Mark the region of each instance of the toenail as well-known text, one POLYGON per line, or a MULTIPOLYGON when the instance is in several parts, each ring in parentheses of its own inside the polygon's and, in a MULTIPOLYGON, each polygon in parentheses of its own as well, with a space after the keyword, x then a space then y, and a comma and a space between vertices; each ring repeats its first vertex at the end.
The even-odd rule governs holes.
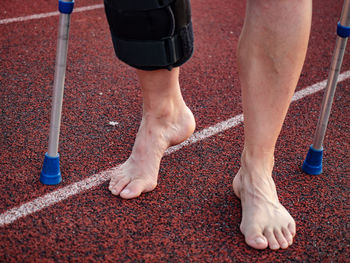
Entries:
POLYGON ((258 244, 260 244, 265 243, 264 239, 260 237, 256 238, 255 242, 258 244))
POLYGON ((278 249, 279 247, 279 245, 275 244, 276 245, 272 245, 271 248, 274 249, 278 249))
POLYGON ((126 195, 127 195, 131 192, 130 191, 129 189, 124 189, 121 193, 121 194, 126 195))

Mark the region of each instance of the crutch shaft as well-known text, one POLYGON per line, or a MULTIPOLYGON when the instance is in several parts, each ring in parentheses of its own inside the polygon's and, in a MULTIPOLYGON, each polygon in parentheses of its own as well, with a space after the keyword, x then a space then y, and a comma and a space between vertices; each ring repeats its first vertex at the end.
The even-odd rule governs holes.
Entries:
POLYGON ((69 28, 70 18, 70 14, 62 14, 61 12, 59 20, 59 25, 57 47, 55 68, 54 85, 52 104, 51 117, 49 138, 48 153, 49 156, 53 157, 57 156, 58 151, 58 147, 60 128, 61 117, 64 88, 66 66, 67 58, 68 42, 69 28))
POLYGON ((313 148, 320 150, 322 149, 323 142, 327 127, 332 105, 336 88, 338 76, 340 72, 341 67, 346 46, 347 42, 347 38, 343 38, 337 37, 336 43, 336 47, 334 53, 327 83, 324 95, 320 112, 320 115, 317 126, 313 143, 313 148))
MULTIPOLYGON (((338 35, 332 60, 325 92, 323 99, 319 117, 314 138, 312 146, 316 150, 322 150, 323 146, 323 143, 327 127, 332 105, 336 88, 338 77, 341 67, 346 47, 348 37, 342 37, 338 35)), ((350 0, 345 0, 343 6, 341 17, 339 22, 341 26, 348 27, 350 26, 350 0)))

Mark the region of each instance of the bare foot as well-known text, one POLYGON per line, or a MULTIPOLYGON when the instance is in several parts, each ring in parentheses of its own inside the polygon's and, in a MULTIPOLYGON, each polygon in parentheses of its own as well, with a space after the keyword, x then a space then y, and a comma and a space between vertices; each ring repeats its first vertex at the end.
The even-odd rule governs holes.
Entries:
POLYGON ((268 247, 275 250, 280 248, 284 249, 291 245, 296 232, 295 222, 286 209, 279 202, 274 182, 272 178, 273 158, 269 165, 261 165, 246 160, 250 158, 243 157, 241 167, 233 181, 233 188, 237 197, 241 199, 242 211, 242 219, 240 229, 243 234, 248 245, 256 249, 264 249, 268 247))
POLYGON ((120 166, 117 170, 113 172, 110 183, 109 188, 113 195, 118 195, 125 199, 135 198, 146 192, 152 191, 156 187, 157 183, 159 168, 161 159, 166 149, 171 146, 178 144, 190 137, 195 128, 195 121, 192 113, 183 101, 174 107, 167 105, 165 110, 160 114, 145 114, 142 119, 140 127, 130 156, 127 161, 120 166))

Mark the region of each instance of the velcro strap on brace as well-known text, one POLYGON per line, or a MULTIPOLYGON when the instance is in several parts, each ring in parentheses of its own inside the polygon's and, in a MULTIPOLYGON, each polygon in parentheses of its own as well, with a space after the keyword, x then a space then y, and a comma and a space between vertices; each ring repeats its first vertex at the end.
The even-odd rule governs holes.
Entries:
POLYGON ((162 67, 174 64, 182 58, 183 54, 181 47, 181 43, 178 35, 177 35, 158 41, 154 40, 150 41, 130 40, 125 40, 112 36, 117 56, 123 61, 127 61, 129 65, 130 64, 135 65, 160 66, 162 67))

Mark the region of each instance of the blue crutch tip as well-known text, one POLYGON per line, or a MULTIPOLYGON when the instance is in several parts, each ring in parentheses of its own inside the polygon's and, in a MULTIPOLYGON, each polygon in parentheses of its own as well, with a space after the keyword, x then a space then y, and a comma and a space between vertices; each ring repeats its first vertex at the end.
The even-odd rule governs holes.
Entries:
POLYGON ((59 0, 58 4, 58 8, 60 12, 60 13, 67 14, 71 14, 73 10, 74 6, 74 1, 68 2, 61 0, 59 0))
POLYGON ((59 184, 62 180, 60 169, 59 160, 59 155, 58 153, 56 157, 52 157, 47 154, 46 152, 45 156, 41 173, 40 178, 40 182, 47 185, 54 185, 59 184))
POLYGON ((350 27, 344 26, 339 23, 341 22, 338 22, 337 27, 337 34, 339 37, 346 38, 350 36, 350 27))
POLYGON ((302 170, 306 173, 312 175, 318 175, 322 173, 322 163, 323 153, 323 149, 319 150, 313 148, 311 144, 305 160, 302 166, 302 170))

